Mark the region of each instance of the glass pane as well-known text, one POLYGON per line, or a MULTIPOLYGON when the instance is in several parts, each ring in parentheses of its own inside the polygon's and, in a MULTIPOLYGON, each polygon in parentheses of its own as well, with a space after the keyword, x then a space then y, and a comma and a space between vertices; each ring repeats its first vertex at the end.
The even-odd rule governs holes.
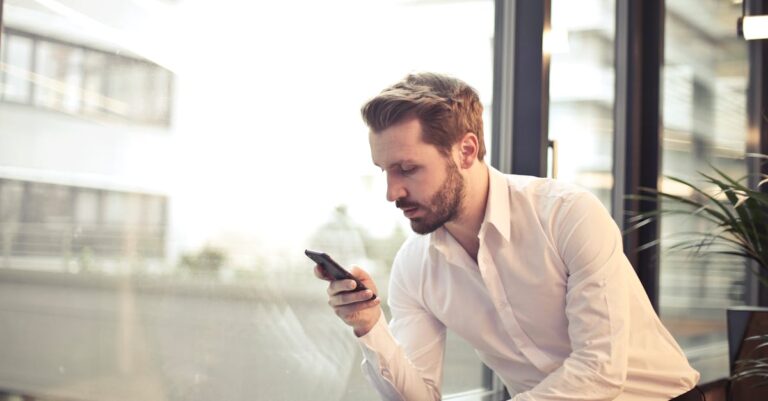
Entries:
POLYGON ((83 108, 85 113, 91 114, 106 113, 107 103, 105 83, 106 81, 106 64, 107 56, 101 52, 89 51, 85 55, 84 67, 83 72, 84 76, 83 81, 83 108))
POLYGON ((2 69, 3 87, 2 96, 4 100, 24 103, 29 101, 30 90, 33 42, 30 38, 6 33, 2 35, 3 39, 0 50, 3 64, 2 69))
POLYGON ((127 214, 130 208, 128 206, 128 200, 127 196, 121 193, 111 192, 104 195, 104 220, 106 225, 113 225, 117 227, 125 224, 130 221, 127 214))
POLYGON ((170 110, 169 111, 170 103, 171 75, 167 70, 161 69, 152 69, 148 71, 148 90, 151 94, 148 99, 143 99, 146 103, 145 117, 151 121, 168 122, 170 110))
POLYGON ((40 106, 71 113, 78 112, 80 108, 82 79, 82 65, 83 53, 82 49, 45 41, 38 41, 36 48, 36 58, 35 103, 40 106))
POLYGON ((76 194, 75 201, 75 220, 78 224, 91 225, 97 224, 99 219, 99 195, 97 191, 93 190, 79 189, 76 194))
POLYGON ((29 256, 34 255, 44 256, 67 255, 71 233, 69 229, 72 220, 71 197, 70 191, 64 186, 35 183, 27 183, 25 186, 23 208, 20 231, 21 240, 20 245, 21 254, 29 256))
POLYGON ((147 223, 153 226, 160 226, 164 224, 165 220, 165 203, 163 198, 157 197, 148 197, 145 201, 145 207, 147 211, 147 215, 146 219, 147 223))
MULTIPOLYGON (((35 32, 27 27, 22 35, 16 30, 5 29, 3 39, 4 46, 2 72, 4 100, 33 104, 38 107, 74 114, 82 114, 126 122, 148 125, 168 125, 170 117, 170 94, 173 90, 173 75, 168 69, 144 59, 137 55, 122 55, 120 49, 112 53, 103 51, 97 41, 85 40, 77 34, 73 36, 69 33, 59 37, 49 36, 47 32, 35 32), (34 62, 34 71, 30 71, 34 62)), ((9 18, 12 26, 16 14, 12 12, 9 18)), ((33 4, 25 3, 25 7, 33 4)))
POLYGON ((550 74, 549 139, 555 141, 557 149, 557 178, 580 186, 592 192, 610 209, 611 201, 613 158, 613 119, 614 83, 615 0, 591 0, 585 1, 551 0, 551 31, 546 37, 546 45, 551 55, 550 74))
MULTIPOLYGON (((359 115, 362 103, 412 71, 436 71, 456 76, 476 87, 486 108, 486 134, 490 133, 494 1, 298 1, 294 2, 190 1, 49 1, 5 0, 5 27, 35 36, 38 69, 30 108, 0 102, 0 112, 18 110, 14 124, 0 124, 0 131, 23 156, 0 161, 3 267, 0 271, 0 321, 15 323, 0 328, 0 363, 0 393, 56 399, 173 401, 244 400, 366 400, 379 398, 362 376, 360 349, 352 333, 327 306, 326 285, 315 278, 303 249, 315 247, 346 265, 359 264, 374 275, 384 300, 392 258, 411 229, 400 212, 385 200, 385 179, 370 161, 367 130, 359 115), (32 223, 39 225, 35 239, 26 230, 32 223), (19 201, 7 181, 22 189, 19 201), (55 232, 45 237, 39 230, 55 226, 55 232)), ((482 388, 483 368, 473 349, 460 338, 448 336, 443 395, 482 388)))
POLYGON ((135 63, 131 60, 113 57, 109 63, 106 92, 108 97, 112 100, 112 106, 109 111, 120 116, 126 117, 138 114, 133 107, 134 103, 133 99, 140 90, 142 83, 135 73, 134 67, 135 63))
POLYGON ((11 268, 12 255, 18 253, 19 230, 21 223, 21 219, 23 195, 24 188, 21 182, 13 180, 0 179, 0 249, 2 260, 0 264, 3 268, 11 268))
MULTIPOLYGON (((741 14, 741 5, 726 0, 705 2, 686 0, 668 0, 666 4, 665 47, 665 62, 663 72, 663 175, 682 178, 701 184, 701 178, 696 172, 711 172, 712 165, 736 177, 746 176, 746 165, 743 159, 746 135, 746 95, 748 67, 745 41, 734 34, 735 21, 741 14)), ((703 232, 709 229, 693 218, 664 218, 661 224, 662 238, 660 304, 662 320, 685 350, 693 366, 701 372, 703 382, 728 376, 725 307, 744 303, 745 266, 741 259, 721 256, 696 257, 679 252, 669 252, 668 247, 676 242, 675 232, 703 232)), ((662 190, 687 196, 692 194, 684 188, 665 178, 662 182, 662 190)))

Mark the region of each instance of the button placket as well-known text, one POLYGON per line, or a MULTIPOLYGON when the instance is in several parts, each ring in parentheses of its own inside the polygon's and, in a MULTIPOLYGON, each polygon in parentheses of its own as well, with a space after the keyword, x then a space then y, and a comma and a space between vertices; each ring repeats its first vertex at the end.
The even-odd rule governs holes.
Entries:
POLYGON ((549 373, 549 368, 555 362, 540 350, 533 342, 523 330, 516 317, 513 309, 507 297, 497 270, 495 266, 487 255, 483 253, 481 248, 481 253, 478 254, 478 265, 481 276, 504 327, 507 332, 513 340, 520 351, 536 368, 545 373, 549 373))

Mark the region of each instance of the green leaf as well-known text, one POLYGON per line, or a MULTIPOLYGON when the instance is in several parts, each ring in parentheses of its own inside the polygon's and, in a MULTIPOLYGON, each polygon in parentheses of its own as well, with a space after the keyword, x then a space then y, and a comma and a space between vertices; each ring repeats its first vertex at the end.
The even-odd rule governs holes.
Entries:
MULTIPOLYGON (((692 196, 682 196, 657 190, 652 188, 641 188, 639 194, 626 195, 626 199, 654 204, 655 208, 632 216, 627 219, 629 227, 625 229, 625 233, 640 229, 654 221, 670 216, 686 217, 703 222, 711 226, 702 232, 697 231, 673 234, 677 241, 666 249, 671 252, 683 251, 701 255, 720 255, 733 256, 756 262, 749 265, 753 272, 763 285, 768 286, 768 194, 761 191, 759 187, 768 183, 768 176, 763 175, 764 178, 756 188, 748 188, 749 175, 735 179, 716 167, 712 166, 715 175, 699 172, 705 185, 698 186, 684 179, 668 176, 667 178, 691 190, 692 196)), ((658 239, 641 246, 640 251, 659 245, 662 240, 658 239)), ((765 160, 768 164, 768 155, 748 155, 765 160)))

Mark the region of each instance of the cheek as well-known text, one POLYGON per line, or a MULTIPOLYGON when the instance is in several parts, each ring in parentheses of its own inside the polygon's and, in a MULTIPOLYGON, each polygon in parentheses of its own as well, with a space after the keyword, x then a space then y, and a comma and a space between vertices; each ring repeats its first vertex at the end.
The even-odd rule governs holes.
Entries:
POLYGON ((411 196, 414 200, 418 200, 420 203, 427 204, 439 190, 441 186, 441 182, 433 178, 425 176, 420 179, 414 179, 409 186, 411 196))

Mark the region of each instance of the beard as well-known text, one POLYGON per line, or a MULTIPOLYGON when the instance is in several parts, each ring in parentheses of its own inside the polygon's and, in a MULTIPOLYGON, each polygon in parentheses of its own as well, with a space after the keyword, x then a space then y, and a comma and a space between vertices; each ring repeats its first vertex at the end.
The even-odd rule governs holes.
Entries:
POLYGON ((436 193, 431 198, 428 206, 424 206, 417 203, 410 202, 406 199, 396 201, 397 208, 418 207, 426 211, 423 216, 410 219, 412 231, 422 235, 431 233, 458 216, 465 194, 465 183, 454 161, 449 159, 446 169, 447 176, 443 183, 436 193))

